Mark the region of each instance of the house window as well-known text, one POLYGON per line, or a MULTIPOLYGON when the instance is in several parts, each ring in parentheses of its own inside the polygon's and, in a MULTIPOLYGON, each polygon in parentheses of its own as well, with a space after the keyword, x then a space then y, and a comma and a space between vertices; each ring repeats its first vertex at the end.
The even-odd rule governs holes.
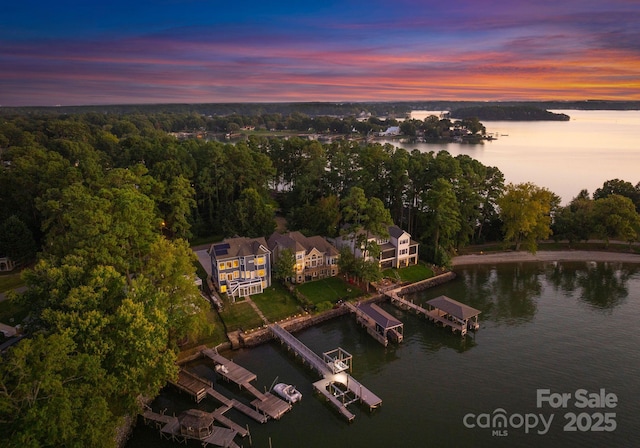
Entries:
POLYGON ((227 261, 226 264, 226 268, 228 269, 232 268, 232 263, 231 261, 227 261))
POLYGON ((264 277, 265 275, 265 270, 262 269, 258 271, 258 275, 261 277, 264 277))
POLYGON ((225 264, 224 262, 220 262, 218 265, 219 270, 224 270, 225 268, 225 264))
POLYGON ((233 274, 233 278, 235 279, 239 278, 239 271, 234 271, 233 274))
POLYGON ((233 263, 233 267, 236 268, 240 265, 239 264, 238 260, 234 260, 233 263))
POLYGON ((298 260, 299 260, 303 259, 304 255, 301 253, 297 253, 296 258, 298 260))
POLYGON ((230 274, 227 274, 227 281, 231 281, 233 280, 233 276, 230 272, 230 274))
POLYGON ((257 258, 256 259, 256 264, 261 265, 265 264, 264 263, 264 257, 259 257, 257 258))
POLYGON ((408 249, 401 249, 399 252, 399 254, 400 256, 405 255, 408 253, 408 249))
POLYGON ((224 275, 226 274, 220 274, 219 277, 219 281, 222 282, 224 281, 226 276, 224 275))

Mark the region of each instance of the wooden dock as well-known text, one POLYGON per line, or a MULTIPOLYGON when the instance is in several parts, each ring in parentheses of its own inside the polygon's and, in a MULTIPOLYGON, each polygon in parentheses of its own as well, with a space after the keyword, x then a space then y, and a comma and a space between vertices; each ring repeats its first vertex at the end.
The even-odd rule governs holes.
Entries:
POLYGON ((207 388, 213 388, 213 383, 209 381, 183 369, 179 370, 177 381, 170 381, 170 383, 180 390, 192 396, 197 403, 198 403, 207 396, 207 388))
POLYGON ((397 289, 384 293, 389 296, 392 304, 402 309, 410 310, 418 314, 424 315, 430 321, 440 324, 444 327, 449 327, 454 333, 459 332, 462 336, 466 335, 469 329, 474 330, 479 329, 478 316, 481 312, 467 305, 454 300, 445 296, 440 296, 427 302, 430 309, 426 309, 412 302, 400 297, 397 293, 397 289))
MULTIPOLYGON (((212 428, 212 433, 201 439, 186 435, 181 433, 181 425, 178 417, 156 413, 148 409, 142 414, 145 424, 153 423, 160 432, 161 437, 180 443, 186 444, 188 440, 199 440, 204 447, 211 445, 228 448, 239 448, 234 439, 238 432, 231 428, 229 429, 216 426, 212 428)), ((211 414, 215 420, 216 412, 211 414)), ((243 429, 246 436, 247 430, 243 429)))
MULTIPOLYGON (((258 378, 255 374, 240 366, 219 354, 214 349, 206 349, 201 353, 214 362, 216 371, 226 380, 234 383, 255 397, 251 403, 260 413, 274 419, 279 419, 288 411, 292 408, 291 404, 270 393, 262 393, 249 382, 258 378)), ((247 409, 240 406, 238 410, 245 412, 247 409)))
POLYGON ((284 345, 300 357, 304 362, 321 375, 322 379, 313 383, 314 389, 328 399, 349 422, 356 417, 347 407, 351 403, 358 401, 368 406, 370 411, 382 405, 382 400, 345 371, 348 367, 339 360, 327 362, 283 328, 276 324, 272 324, 269 328, 275 337, 284 345), (343 387, 338 389, 334 384, 339 384, 343 387), (348 395, 353 398, 345 399, 348 395), (337 364, 342 366, 336 369, 337 364))

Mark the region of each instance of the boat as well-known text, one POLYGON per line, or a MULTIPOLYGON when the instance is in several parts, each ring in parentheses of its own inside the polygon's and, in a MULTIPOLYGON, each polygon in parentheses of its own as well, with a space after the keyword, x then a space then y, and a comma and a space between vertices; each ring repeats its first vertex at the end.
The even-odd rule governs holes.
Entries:
POLYGON ((224 365, 222 364, 218 364, 215 366, 215 370, 219 373, 224 374, 228 374, 229 372, 228 368, 224 365))
POLYGON ((284 383, 277 383, 272 389, 281 397, 288 402, 294 404, 302 399, 302 395, 293 385, 289 385, 284 383))

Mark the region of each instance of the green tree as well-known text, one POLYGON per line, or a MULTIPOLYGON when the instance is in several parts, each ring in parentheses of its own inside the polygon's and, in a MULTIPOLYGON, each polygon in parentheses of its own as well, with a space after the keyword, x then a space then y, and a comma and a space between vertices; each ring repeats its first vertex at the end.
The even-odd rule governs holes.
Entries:
POLYGON ((548 238, 551 234, 552 213, 560 202, 559 197, 545 188, 539 187, 531 183, 522 183, 517 185, 509 184, 506 188, 505 194, 497 200, 500 208, 500 215, 503 222, 504 238, 506 242, 514 243, 517 251, 524 242, 528 251, 534 254, 537 250, 537 242, 542 239, 548 238))
POLYGON ((278 256, 274 262, 273 271, 274 278, 282 282, 295 276, 295 270, 296 262, 295 255, 291 249, 285 248, 278 253, 278 256))
POLYGON ((275 230, 276 226, 274 218, 274 209, 254 188, 248 188, 242 192, 241 196, 234 204, 233 209, 234 211, 229 220, 230 233, 235 233, 239 235, 250 237, 268 236, 275 230))
POLYGON ((437 264, 444 265, 448 263, 449 259, 449 254, 454 245, 454 237, 461 227, 459 207, 452 185, 447 180, 440 178, 435 181, 433 186, 424 196, 424 202, 428 210, 425 215, 427 229, 423 239, 431 239, 433 242, 433 261, 437 264))
POLYGON ((636 211, 633 202, 627 197, 616 194, 612 194, 604 198, 595 200, 593 210, 596 234, 601 238, 606 240, 608 246, 610 238, 619 238, 628 242, 632 242, 638 239, 638 235, 640 231, 640 216, 636 211))
POLYGON ((13 215, 0 223, 0 254, 7 256, 17 263, 26 263, 34 259, 36 254, 36 244, 32 233, 23 221, 13 215))
POLYGON ((109 380, 96 357, 77 352, 74 342, 66 334, 53 334, 49 336, 38 335, 23 341, 11 350, 0 365, 0 437, 3 441, 3 446, 20 448, 25 447, 63 446, 72 447, 94 446, 99 447, 115 447, 115 427, 118 419, 111 413, 106 397, 111 395, 113 385, 109 380))
POLYGON ((618 179, 605 181, 602 187, 595 190, 593 194, 593 200, 603 199, 611 195, 615 194, 626 197, 632 200, 637 211, 640 213, 640 182, 635 186, 629 182, 618 179))

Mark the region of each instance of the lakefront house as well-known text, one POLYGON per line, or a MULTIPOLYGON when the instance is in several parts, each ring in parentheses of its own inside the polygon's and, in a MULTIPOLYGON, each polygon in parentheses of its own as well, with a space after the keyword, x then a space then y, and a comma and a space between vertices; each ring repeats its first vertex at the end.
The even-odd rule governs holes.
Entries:
MULTIPOLYGON (((419 243, 411 239, 411 235, 396 225, 388 226, 389 237, 384 237, 372 235, 367 238, 369 242, 375 241, 380 248, 380 255, 378 259, 379 264, 382 269, 391 268, 401 268, 417 264, 419 259, 418 248, 419 243)), ((355 235, 344 235, 333 240, 336 247, 349 247, 353 252, 357 239, 355 235)), ((359 248, 355 248, 355 252, 356 257, 361 258, 364 256, 363 251, 359 248)), ((372 257, 367 258, 372 259, 372 257)))
POLYGON ((268 241, 268 247, 272 251, 274 260, 277 260, 282 250, 289 249, 295 257, 295 273, 293 277, 289 279, 292 283, 299 283, 337 275, 338 273, 338 264, 339 252, 334 246, 321 236, 315 236, 307 237, 297 231, 281 234, 276 232, 271 235, 268 241))
POLYGON ((212 244, 209 250, 209 254, 211 258, 212 276, 212 281, 220 293, 225 293, 234 301, 239 298, 262 293, 264 289, 271 285, 271 252, 264 237, 256 238, 237 237, 223 240, 222 242, 212 244))

